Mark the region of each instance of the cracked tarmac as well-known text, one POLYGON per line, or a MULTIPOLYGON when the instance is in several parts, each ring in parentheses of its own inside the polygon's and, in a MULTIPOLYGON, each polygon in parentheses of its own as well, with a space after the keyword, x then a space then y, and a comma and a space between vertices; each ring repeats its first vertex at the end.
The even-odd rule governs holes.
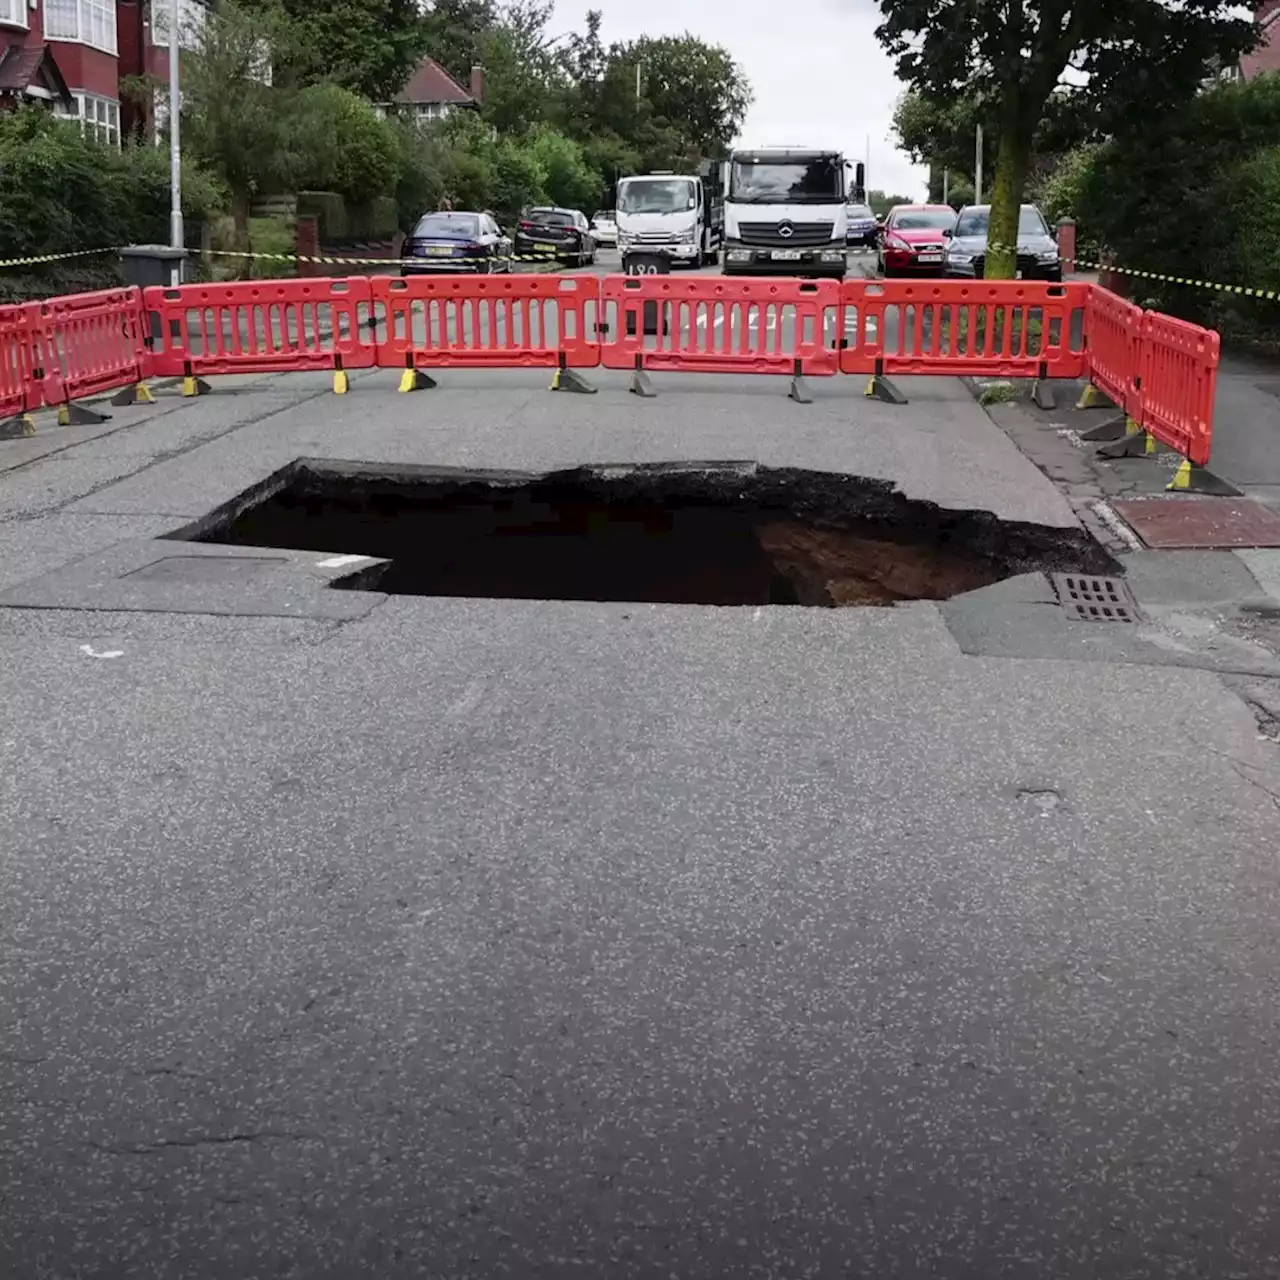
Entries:
POLYGON ((191 544, 153 542, 298 457, 520 469, 717 456, 893 479, 911 496, 1067 529, 1073 508, 956 384, 920 381, 898 408, 815 379, 813 405, 796 406, 768 379, 655 378, 661 399, 639 402, 606 374, 595 397, 550 396, 541 375, 455 372, 434 392, 398 397, 393 376, 359 374, 342 400, 300 375, 120 412, 110 424, 0 443, 0 813, 4 826, 1 1272, 18 1277, 642 1277, 1255 1277, 1280 1271, 1274 1046, 1280 898, 1280 657, 1238 619, 1276 596, 1271 558, 1227 553, 1124 554, 1143 626, 1067 622, 1040 574, 943 602, 844 610, 469 600, 327 591, 321 552, 290 552, 282 575, 193 583, 120 577, 191 544))

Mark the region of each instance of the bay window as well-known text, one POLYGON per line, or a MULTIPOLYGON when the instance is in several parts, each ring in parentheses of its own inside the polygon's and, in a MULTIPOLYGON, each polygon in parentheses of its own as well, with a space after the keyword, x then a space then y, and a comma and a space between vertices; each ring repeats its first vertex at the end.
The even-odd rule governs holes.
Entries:
POLYGON ((28 0, 0 0, 0 25, 4 25, 29 29, 28 8, 28 0))
POLYGON ((61 40, 82 43, 113 55, 117 54, 116 0, 45 0, 45 37, 49 40, 61 40))

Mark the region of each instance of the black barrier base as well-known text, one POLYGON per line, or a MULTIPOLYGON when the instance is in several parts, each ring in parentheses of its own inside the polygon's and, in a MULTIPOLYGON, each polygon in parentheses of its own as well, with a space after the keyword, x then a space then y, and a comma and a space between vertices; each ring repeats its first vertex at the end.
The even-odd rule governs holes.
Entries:
POLYGON ((140 404, 154 404, 154 396, 146 381, 130 385, 118 392, 110 398, 110 404, 117 407, 125 407, 140 404))
POLYGON ((1104 442, 1118 440, 1125 436, 1127 419, 1125 413, 1119 413, 1096 425, 1080 433, 1080 438, 1087 442, 1104 442))
POLYGON ((904 405, 908 403, 907 397, 885 376, 881 374, 872 375, 865 392, 867 397, 876 399, 883 403, 898 405, 904 405))
POLYGON ((0 439, 13 439, 31 436, 35 434, 35 425, 32 416, 25 413, 0 422, 0 439))
POLYGON ((1173 479, 1165 488, 1169 491, 1201 494, 1213 496, 1234 497, 1243 496, 1240 489, 1203 468, 1184 459, 1181 463, 1173 479))
POLYGON ((1159 451, 1161 446, 1150 447, 1156 443, 1145 431, 1139 429, 1109 443, 1104 444, 1095 451, 1095 457, 1103 459, 1114 459, 1145 456, 1159 451))
POLYGON ((110 415, 102 414, 76 403, 68 402, 58 407, 57 419, 60 426, 98 425, 110 421, 110 415))
POLYGON ((553 391, 580 394, 595 394, 597 389, 589 384, 579 373, 572 369, 566 367, 562 367, 557 370, 550 388, 553 391))

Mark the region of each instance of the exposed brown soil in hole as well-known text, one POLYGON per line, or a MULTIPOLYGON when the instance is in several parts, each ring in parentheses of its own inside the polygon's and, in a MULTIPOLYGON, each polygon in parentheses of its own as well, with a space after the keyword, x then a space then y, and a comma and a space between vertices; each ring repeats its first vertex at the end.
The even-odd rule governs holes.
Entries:
POLYGON ((404 594, 466 597, 836 607, 944 599, 1033 569, 1114 574, 1120 566, 1084 532, 1001 521, 989 512, 948 510, 906 498, 884 481, 739 463, 596 467, 544 474, 489 472, 300 461, 172 537, 219 543, 359 554, 390 561, 334 585, 404 594))

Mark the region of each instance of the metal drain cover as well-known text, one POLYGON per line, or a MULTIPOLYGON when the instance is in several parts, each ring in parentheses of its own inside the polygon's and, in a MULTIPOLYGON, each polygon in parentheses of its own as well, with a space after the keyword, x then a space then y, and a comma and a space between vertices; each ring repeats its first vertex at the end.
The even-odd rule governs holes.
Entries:
POLYGON ((1069 574, 1053 574, 1052 581, 1062 606, 1075 618, 1103 622, 1137 623, 1141 616, 1136 601, 1126 583, 1116 578, 1069 574))

